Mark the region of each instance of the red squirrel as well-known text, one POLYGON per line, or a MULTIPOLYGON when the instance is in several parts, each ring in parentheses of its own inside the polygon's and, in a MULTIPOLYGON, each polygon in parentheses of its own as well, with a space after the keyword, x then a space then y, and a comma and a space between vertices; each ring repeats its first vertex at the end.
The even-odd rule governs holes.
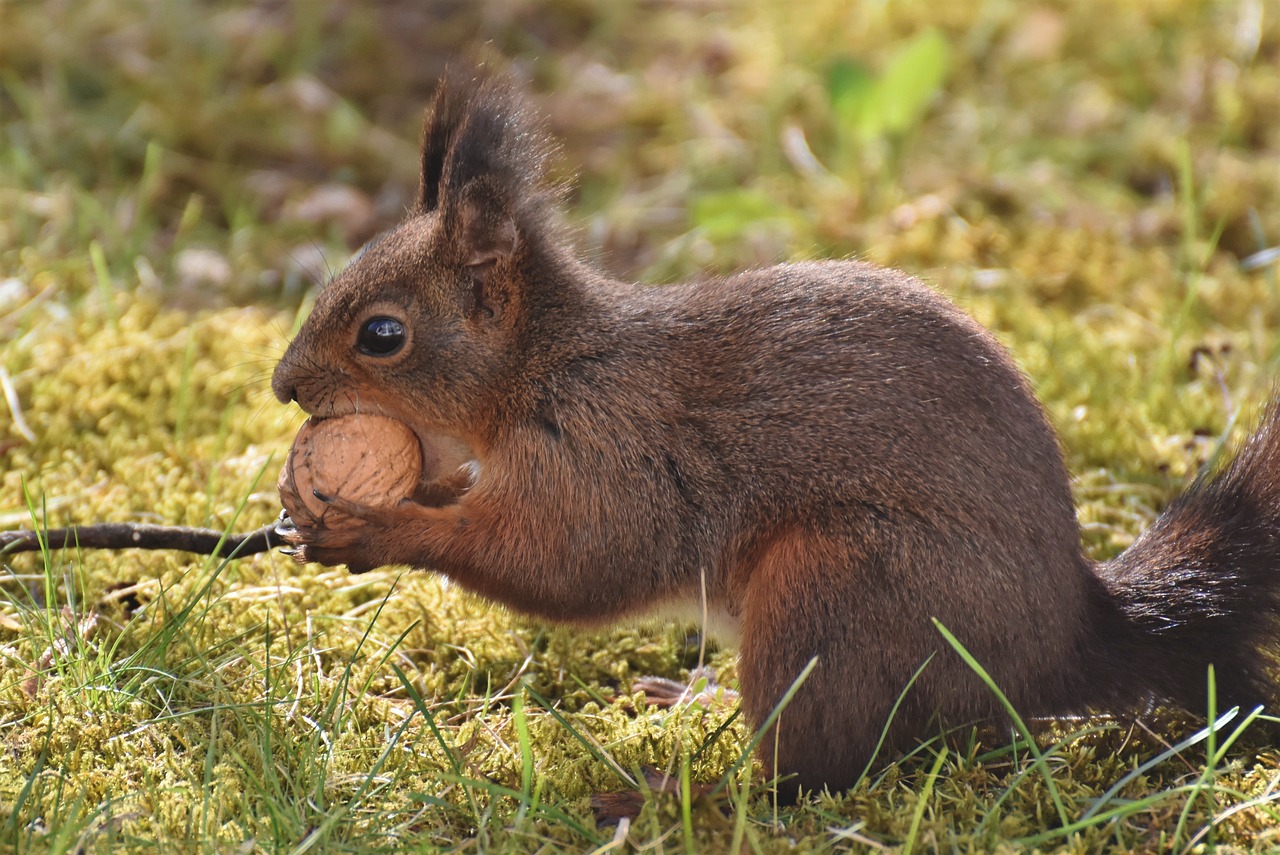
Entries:
POLYGON ((854 261, 789 264, 686 284, 648 288, 612 281, 576 257, 562 231, 559 192, 544 176, 551 144, 509 81, 452 75, 443 81, 424 122, 420 190, 406 220, 371 243, 327 285, 273 374, 274 394, 319 418, 363 411, 400 419, 422 437, 452 436, 474 456, 468 478, 445 496, 377 509, 322 495, 360 521, 336 530, 299 523, 286 531, 299 559, 361 571, 392 564, 431 569, 522 614, 583 625, 699 601, 703 585, 710 609, 740 633, 740 687, 746 716, 759 726, 812 659, 818 662, 766 739, 761 761, 790 791, 855 784, 911 675, 932 656, 892 719, 887 741, 901 748, 943 722, 999 719, 999 702, 938 634, 935 617, 960 639, 1024 716, 1133 711, 1153 701, 1204 711, 1207 665, 1216 665, 1218 706, 1263 703, 1275 696, 1260 647, 1273 641, 1280 589, 1280 428, 1275 407, 1230 465, 1193 483, 1122 556, 1099 564, 1085 557, 1059 441, 1023 375, 993 336, 942 296, 904 273, 854 261))

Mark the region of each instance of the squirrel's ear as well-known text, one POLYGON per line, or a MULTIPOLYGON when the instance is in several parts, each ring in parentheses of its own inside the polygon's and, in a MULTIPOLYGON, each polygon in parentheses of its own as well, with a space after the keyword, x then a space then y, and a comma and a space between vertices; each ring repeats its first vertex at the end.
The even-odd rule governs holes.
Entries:
POLYGON ((464 121, 467 102, 466 92, 452 82, 450 77, 446 76, 439 83, 433 101, 424 118, 421 151, 421 175, 418 196, 418 204, 422 212, 433 212, 440 204, 442 183, 446 159, 453 139, 464 121))
POLYGON ((464 252, 466 266, 482 277, 499 262, 512 254, 515 250, 518 238, 515 220, 502 201, 500 194, 496 193, 485 179, 471 181, 464 189, 458 204, 458 239, 464 252))
POLYGON ((469 273, 471 292, 467 295, 469 315, 492 320, 503 316, 513 296, 510 290, 510 281, 492 276, 493 271, 517 250, 518 232, 514 219, 486 179, 478 179, 469 183, 456 201, 447 202, 446 216, 454 222, 453 233, 459 252, 469 273))

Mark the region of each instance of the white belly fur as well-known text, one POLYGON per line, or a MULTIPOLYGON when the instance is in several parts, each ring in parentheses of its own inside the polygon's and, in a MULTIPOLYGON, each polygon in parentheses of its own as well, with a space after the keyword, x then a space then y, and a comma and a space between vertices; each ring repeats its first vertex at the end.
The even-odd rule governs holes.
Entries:
POLYGON ((721 605, 707 602, 705 612, 701 602, 697 599, 687 600, 682 599, 670 601, 662 604, 651 613, 652 618, 656 620, 692 624, 700 629, 704 635, 714 639, 723 646, 738 647, 741 641, 741 622, 739 617, 732 614, 721 605))

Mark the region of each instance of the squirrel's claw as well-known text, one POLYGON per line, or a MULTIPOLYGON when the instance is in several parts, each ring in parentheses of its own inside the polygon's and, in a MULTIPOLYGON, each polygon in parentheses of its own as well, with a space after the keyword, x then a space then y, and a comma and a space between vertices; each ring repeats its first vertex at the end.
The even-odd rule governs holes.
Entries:
POLYGON ((282 510, 277 520, 277 522, 273 530, 276 535, 282 538, 286 539, 298 530, 297 526, 287 511, 282 510))

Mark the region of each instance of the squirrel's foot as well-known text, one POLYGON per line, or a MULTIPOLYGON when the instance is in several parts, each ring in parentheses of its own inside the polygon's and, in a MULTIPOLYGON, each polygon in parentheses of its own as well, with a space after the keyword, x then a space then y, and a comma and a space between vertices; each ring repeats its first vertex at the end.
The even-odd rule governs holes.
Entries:
POLYGON ((686 704, 696 704, 707 708, 731 706, 739 701, 739 693, 717 684, 714 672, 707 666, 692 669, 688 683, 655 676, 641 677, 632 682, 632 691, 644 693, 647 705, 665 708, 686 704))
MULTIPOLYGON (((598 793, 590 797, 590 804, 598 826, 604 827, 618 825, 623 819, 634 821, 639 815, 646 801, 645 789, 659 799, 673 795, 680 796, 681 784, 679 777, 674 777, 650 766, 642 766, 641 771, 644 778, 644 789, 603 793, 598 793)), ((691 794, 695 799, 710 795, 714 789, 712 784, 694 782, 691 786, 691 794)))

